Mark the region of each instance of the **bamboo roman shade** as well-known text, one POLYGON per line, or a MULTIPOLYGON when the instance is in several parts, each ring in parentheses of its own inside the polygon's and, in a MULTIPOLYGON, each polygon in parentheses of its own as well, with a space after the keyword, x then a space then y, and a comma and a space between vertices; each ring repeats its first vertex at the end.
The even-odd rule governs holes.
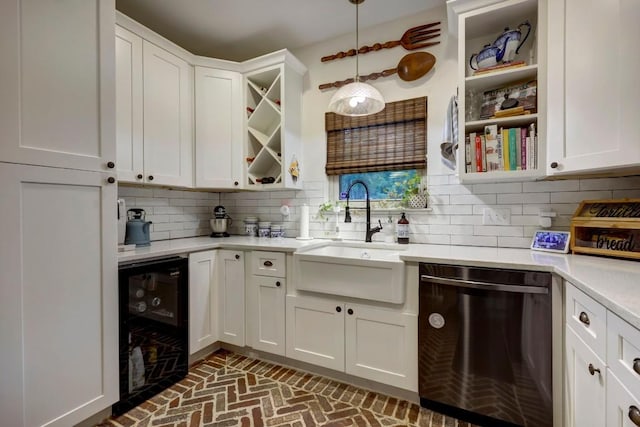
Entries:
POLYGON ((325 113, 325 126, 327 134, 327 152, 326 175, 411 169, 422 169, 426 167, 426 138, 427 96, 412 99, 388 103, 382 111, 373 115, 358 117, 350 117, 329 113, 325 113))

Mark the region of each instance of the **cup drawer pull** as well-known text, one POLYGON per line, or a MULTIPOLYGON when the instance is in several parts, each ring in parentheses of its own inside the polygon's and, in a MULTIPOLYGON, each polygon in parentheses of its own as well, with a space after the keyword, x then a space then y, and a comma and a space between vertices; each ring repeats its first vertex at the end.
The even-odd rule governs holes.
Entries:
POLYGON ((267 260, 268 261, 264 261, 263 265, 267 267, 272 267, 273 265, 273 263, 271 261, 267 260))
POLYGON ((633 369, 636 373, 640 375, 640 358, 635 358, 633 361, 633 366, 632 364, 633 369))
POLYGON ((632 405, 629 408, 628 416, 631 421, 637 426, 640 426, 640 411, 637 407, 632 405))
POLYGON ((586 312, 582 312, 579 314, 579 318, 580 322, 581 322, 587 326, 591 325, 590 324, 590 320, 589 317, 586 312))

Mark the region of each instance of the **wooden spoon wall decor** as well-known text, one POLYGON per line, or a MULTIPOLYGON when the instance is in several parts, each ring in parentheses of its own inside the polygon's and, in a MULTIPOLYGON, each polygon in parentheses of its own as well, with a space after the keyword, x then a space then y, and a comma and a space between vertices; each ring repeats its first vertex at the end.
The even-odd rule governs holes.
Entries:
MULTIPOLYGON (((399 62, 396 68, 385 70, 381 72, 372 73, 364 76, 359 76, 359 81, 364 82, 370 80, 375 80, 382 77, 387 77, 397 73, 400 78, 404 81, 413 81, 418 79, 427 74, 435 65, 436 59, 431 53, 425 52, 416 52, 405 55, 399 62)), ((355 81, 353 77, 348 79, 319 85, 320 90, 328 89, 333 87, 338 88, 355 81)))

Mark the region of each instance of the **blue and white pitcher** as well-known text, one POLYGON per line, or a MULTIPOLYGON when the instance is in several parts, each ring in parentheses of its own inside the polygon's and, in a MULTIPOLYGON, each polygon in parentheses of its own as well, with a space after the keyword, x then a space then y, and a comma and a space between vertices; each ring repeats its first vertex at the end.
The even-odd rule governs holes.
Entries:
POLYGON ((501 55, 500 49, 496 46, 487 44, 483 48, 478 54, 472 54, 469 60, 469 65, 471 69, 476 70, 491 67, 497 65, 498 61, 499 61, 498 56, 501 55))
POLYGON ((531 25, 528 20, 518 25, 517 29, 511 30, 507 27, 501 35, 497 38, 492 45, 498 49, 498 53, 496 58, 497 62, 512 62, 515 56, 530 34, 531 29, 531 25), (521 28, 526 27, 527 31, 523 38, 521 28))

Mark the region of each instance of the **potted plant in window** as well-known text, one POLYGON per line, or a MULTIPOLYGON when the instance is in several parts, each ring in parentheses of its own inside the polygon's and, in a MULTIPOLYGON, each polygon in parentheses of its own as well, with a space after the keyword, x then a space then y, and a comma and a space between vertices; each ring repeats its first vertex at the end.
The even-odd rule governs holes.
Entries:
POLYGON ((427 207, 428 199, 428 192, 424 183, 423 183, 421 175, 415 175, 407 181, 405 190, 403 196, 403 204, 408 207, 414 209, 421 209, 427 207))

